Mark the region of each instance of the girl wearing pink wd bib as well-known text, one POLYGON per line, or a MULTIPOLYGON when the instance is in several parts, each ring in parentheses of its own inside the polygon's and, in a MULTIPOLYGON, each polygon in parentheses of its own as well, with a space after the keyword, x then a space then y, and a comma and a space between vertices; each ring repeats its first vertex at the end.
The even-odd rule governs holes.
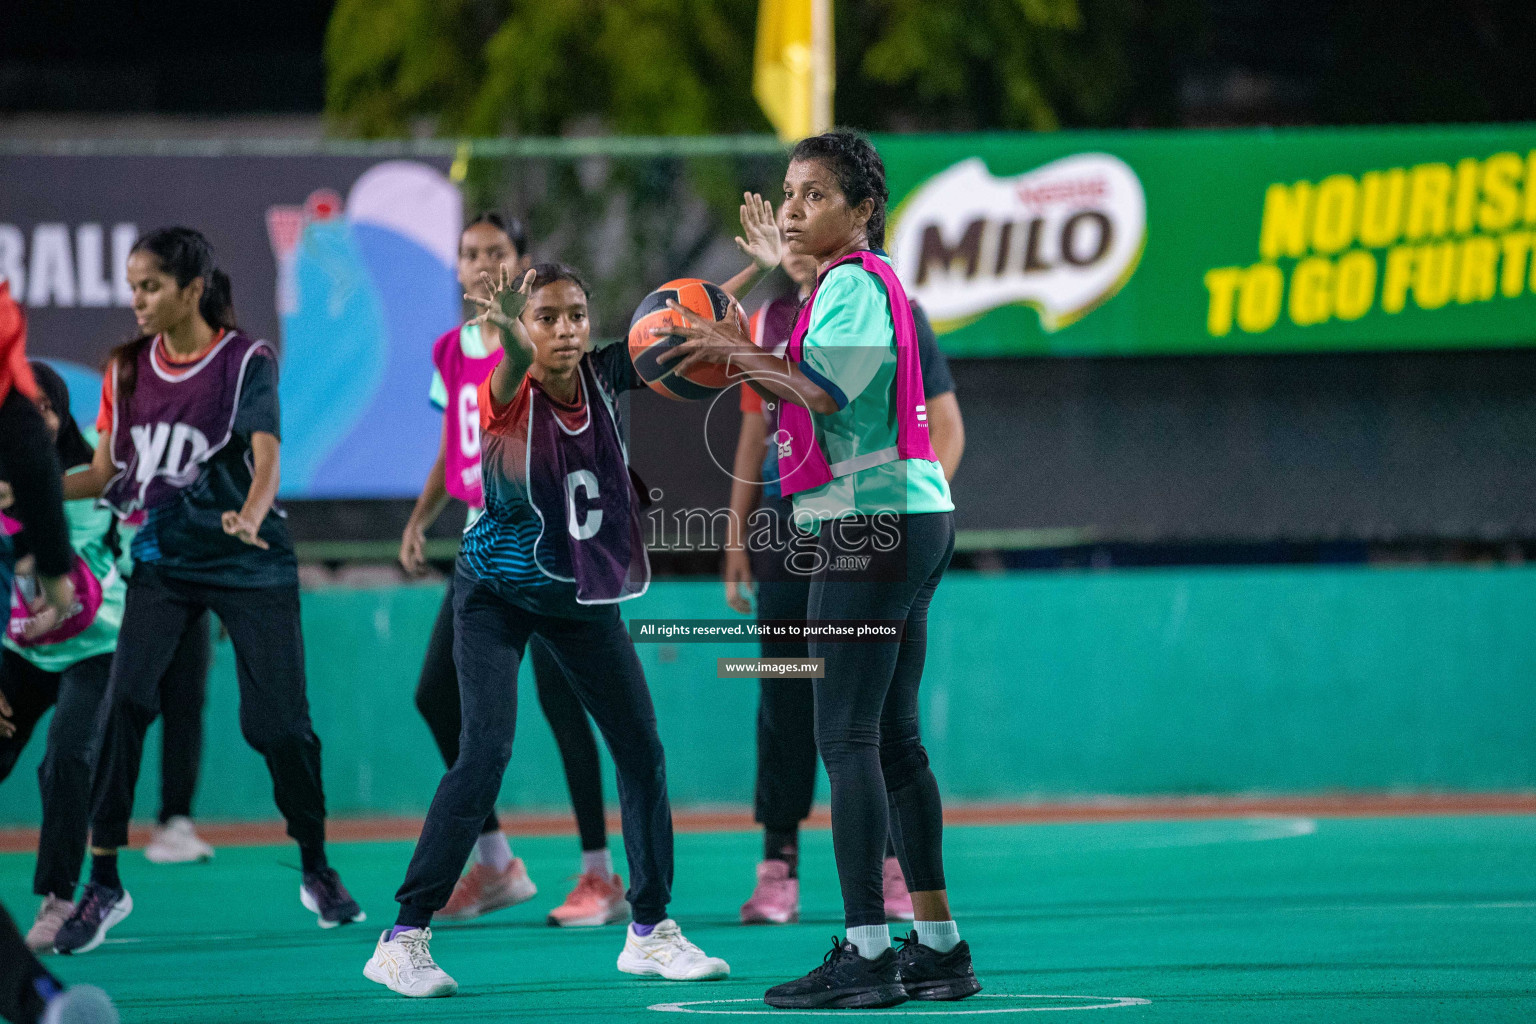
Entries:
POLYGON ((810 657, 824 659, 825 677, 813 681, 816 741, 831 783, 832 830, 848 930, 818 969, 767 991, 764 1001, 779 1008, 880 1007, 911 999, 958 1000, 981 990, 948 905, 942 862, 942 812, 938 788, 919 735, 917 698, 925 652, 928 607, 953 551, 952 500, 928 435, 926 404, 912 312, 900 282, 882 251, 887 193, 883 164, 870 142, 850 132, 836 131, 799 142, 786 173, 780 219, 791 252, 815 257, 819 266, 818 284, 800 314, 784 360, 762 351, 731 325, 712 325, 680 309, 690 341, 673 349, 678 373, 697 362, 727 363, 766 397, 782 400, 778 457, 783 494, 793 497, 796 523, 819 535, 806 610, 808 621, 900 623, 901 638, 893 642, 857 643, 810 639, 810 657), (882 861, 889 829, 912 897, 916 929, 893 951, 882 895, 882 861))
MULTIPOLYGON (((481 477, 480 386, 503 357, 498 327, 469 321, 439 337, 432 349, 434 375, 429 399, 445 414, 439 453, 403 534, 399 561, 410 573, 424 570, 424 535, 451 497, 469 505, 469 525, 473 525, 485 507, 481 477)), ((543 640, 534 636, 529 645, 539 702, 559 748, 575 813, 582 850, 581 872, 572 894, 547 917, 551 925, 594 926, 627 919, 630 910, 608 849, 601 768, 591 724, 570 684, 543 640)), ((529 900, 538 892, 521 858, 515 858, 494 809, 485 819, 474 852, 475 862, 458 881, 446 905, 433 916, 436 921, 463 921, 529 900)), ((454 665, 452 589, 450 585, 434 624, 415 696, 416 705, 430 729, 448 768, 458 759, 462 719, 458 673, 454 665)), ((458 277, 467 294, 483 295, 483 275, 499 276, 504 268, 520 275, 528 266, 526 233, 520 223, 489 212, 473 220, 460 235, 458 277)))

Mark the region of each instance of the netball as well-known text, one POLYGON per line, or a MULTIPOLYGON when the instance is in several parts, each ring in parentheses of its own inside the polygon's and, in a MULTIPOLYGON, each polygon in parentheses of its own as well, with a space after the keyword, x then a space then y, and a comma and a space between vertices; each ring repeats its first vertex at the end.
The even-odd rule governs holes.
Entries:
POLYGON ((667 282, 644 298, 632 317, 628 334, 629 351, 636 370, 648 386, 658 393, 678 401, 693 401, 708 398, 734 383, 726 365, 710 364, 694 367, 682 374, 675 373, 672 366, 658 361, 661 355, 682 342, 682 338, 675 334, 659 336, 652 333, 653 329, 676 325, 679 318, 666 304, 670 301, 714 321, 735 320, 745 333, 747 320, 738 302, 717 285, 700 279, 684 278, 667 282))

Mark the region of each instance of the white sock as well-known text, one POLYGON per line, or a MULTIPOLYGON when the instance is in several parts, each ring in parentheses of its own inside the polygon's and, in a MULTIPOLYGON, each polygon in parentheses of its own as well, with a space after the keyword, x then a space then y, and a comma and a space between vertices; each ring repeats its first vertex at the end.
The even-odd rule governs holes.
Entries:
POLYGON ((847 940, 856 946, 861 956, 872 960, 891 947, 890 933, 888 924, 872 926, 852 927, 848 929, 847 940))
POLYGON ((614 875, 611 851, 605 847, 601 849, 582 852, 581 862, 583 874, 594 874, 607 881, 614 875))
POLYGON ((497 831, 483 834, 478 839, 476 845, 476 858, 479 863, 499 872, 505 871, 513 858, 509 842, 504 833, 497 831))
POLYGON ((959 928, 954 920, 940 921, 915 921, 914 926, 920 943, 940 953, 947 953, 956 947, 960 940, 959 928))

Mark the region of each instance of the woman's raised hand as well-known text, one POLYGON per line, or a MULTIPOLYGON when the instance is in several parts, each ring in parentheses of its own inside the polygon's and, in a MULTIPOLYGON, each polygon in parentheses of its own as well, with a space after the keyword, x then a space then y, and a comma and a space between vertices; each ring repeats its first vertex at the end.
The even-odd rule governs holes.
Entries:
POLYGON ((762 272, 770 271, 780 264, 782 256, 782 239, 771 204, 756 193, 744 193, 743 202, 740 208, 740 218, 744 236, 738 236, 734 241, 762 272))
POLYGON ((513 332, 518 321, 530 298, 535 271, 530 268, 519 282, 513 278, 511 270, 503 263, 494 277, 489 272, 482 272, 481 280, 486 292, 486 297, 466 293, 465 298, 481 308, 481 313, 470 322, 483 324, 488 322, 507 332, 513 332))

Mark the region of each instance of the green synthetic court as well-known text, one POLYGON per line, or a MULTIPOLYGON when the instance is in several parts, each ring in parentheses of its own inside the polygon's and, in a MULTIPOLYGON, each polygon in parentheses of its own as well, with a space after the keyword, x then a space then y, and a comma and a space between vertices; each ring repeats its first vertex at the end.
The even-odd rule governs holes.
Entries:
MULTIPOLYGON (((995 1021, 1027 1013, 1066 1012, 1084 1024, 1149 1024, 1153 1022, 1486 1022, 1536 1019, 1536 815, 1317 819, 1295 817, 1085 824, 951 827, 945 835, 949 880, 957 918, 973 949, 985 996, 954 1004, 909 1004, 881 1011, 834 1011, 859 1018, 938 1016, 995 1021)), ((97 952, 48 961, 66 980, 98 983, 115 996, 125 1022, 414 1021, 673 1021, 730 1016, 808 1016, 805 1012, 771 1010, 759 1001, 767 986, 810 969, 842 926, 828 831, 803 836, 801 924, 781 927, 737 925, 736 909, 749 892, 760 839, 746 832, 679 834, 673 912, 690 938, 733 965, 730 981, 693 984, 634 979, 615 971, 621 929, 559 931, 544 925, 544 914, 564 897, 577 862, 574 837, 530 838, 513 842, 542 891, 532 902, 468 924, 437 929, 433 953, 461 985, 457 998, 428 1001, 405 1000, 365 980, 360 973, 380 929, 393 920, 393 896, 412 847, 400 842, 334 844, 331 859, 371 917, 365 925, 322 932, 298 903, 297 853, 290 847, 223 848, 211 864, 157 867, 130 853, 122 868, 137 908, 97 952)), ((31 855, 0 854, 0 898, 20 917, 31 918, 31 855)))

